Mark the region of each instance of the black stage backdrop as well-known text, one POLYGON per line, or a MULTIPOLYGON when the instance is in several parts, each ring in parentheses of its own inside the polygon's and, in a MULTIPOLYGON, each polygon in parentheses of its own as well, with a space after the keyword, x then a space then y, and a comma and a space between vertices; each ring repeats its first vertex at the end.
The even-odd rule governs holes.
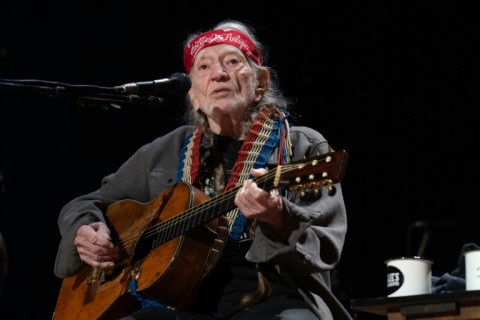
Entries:
MULTIPOLYGON (((310 126, 324 134, 334 148, 347 150, 351 156, 343 186, 349 221, 349 231, 342 259, 335 275, 335 290, 348 307, 350 299, 385 296, 385 259, 397 256, 420 254, 434 260, 433 275, 440 276, 456 268, 461 246, 469 242, 480 242, 475 217, 478 213, 480 143, 479 128, 479 61, 480 19, 478 11, 459 1, 421 1, 411 6, 399 1, 370 2, 348 1, 328 5, 311 1, 272 5, 261 1, 226 2, 126 1, 46 1, 2 0, 0 4, 0 79, 38 79, 68 83, 113 86, 129 82, 160 79, 182 70, 181 44, 188 32, 206 28, 228 17, 252 23, 271 52, 268 64, 278 71, 282 89, 298 102, 292 114, 303 114, 294 123, 310 126)), ((0 169, 2 181, 0 228, 8 253, 8 273, 0 304, 0 319, 50 319, 61 282, 52 273, 59 236, 56 219, 62 206, 74 197, 96 189, 104 175, 111 173, 139 147, 179 125, 184 111, 181 100, 167 96, 164 104, 153 109, 129 104, 116 109, 101 103, 86 103, 73 97, 13 92, 4 88, 0 92, 0 169)), ((359 320, 374 317, 359 313, 359 320)))

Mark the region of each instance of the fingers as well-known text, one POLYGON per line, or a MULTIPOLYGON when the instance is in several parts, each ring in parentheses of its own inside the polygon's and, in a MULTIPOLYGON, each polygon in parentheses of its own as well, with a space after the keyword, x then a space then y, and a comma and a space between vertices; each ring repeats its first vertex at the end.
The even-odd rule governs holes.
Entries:
POLYGON ((97 239, 95 240, 100 241, 111 241, 110 234, 110 230, 106 224, 102 222, 96 222, 89 225, 92 229, 96 231, 97 239))
POLYGON ((113 244, 110 237, 110 229, 103 223, 98 222, 87 225, 84 225, 79 228, 74 242, 78 252, 82 261, 94 267, 107 268, 114 268, 114 262, 118 259, 119 253, 118 247, 113 244))
POLYGON ((77 237, 83 238, 92 244, 104 247, 111 248, 114 246, 111 240, 109 228, 103 223, 99 222, 95 222, 88 225, 84 225, 79 228, 77 232, 77 237))
POLYGON ((244 181, 242 187, 239 191, 241 194, 245 194, 247 192, 251 192, 252 190, 253 184, 254 182, 250 179, 244 181))
MULTIPOLYGON (((264 221, 269 221, 275 218, 275 216, 281 214, 283 207, 283 201, 279 192, 278 189, 273 189, 268 191, 258 187, 254 179, 248 179, 243 182, 242 186, 238 191, 235 197, 235 204, 246 217, 252 219, 258 219, 264 221)), ((264 175, 267 171, 262 168, 260 169, 252 169, 251 172, 252 176, 257 177, 264 175)))
POLYGON ((250 173, 255 177, 261 176, 265 174, 268 171, 264 168, 260 168, 256 169, 251 169, 250 173))
POLYGON ((266 195, 270 195, 262 189, 259 188, 253 180, 249 179, 244 181, 242 186, 237 193, 235 199, 235 203, 243 213, 249 217, 262 211, 266 195))
MULTIPOLYGON (((253 180, 254 179, 248 179, 243 182, 242 188, 240 188, 239 192, 243 194, 248 191, 252 192, 257 191, 263 191, 262 189, 258 188, 256 184, 253 180)), ((266 169, 262 168, 254 169, 252 168, 250 172, 252 176, 257 177, 264 175, 267 171, 266 169)))
MULTIPOLYGON (((242 194, 249 192, 253 194, 255 194, 255 192, 260 192, 264 190, 259 188, 258 188, 257 184, 252 180, 254 179, 248 179, 243 182, 242 188, 238 191, 242 194)), ((250 173, 251 173, 252 176, 257 177, 264 175, 267 171, 267 170, 263 168, 260 168, 256 169, 251 169, 250 173)))
POLYGON ((110 251, 106 251, 101 249, 99 249, 92 251, 87 247, 78 246, 78 250, 79 254, 82 261, 94 267, 107 268, 112 268, 115 266, 115 262, 117 258, 116 254, 110 251))

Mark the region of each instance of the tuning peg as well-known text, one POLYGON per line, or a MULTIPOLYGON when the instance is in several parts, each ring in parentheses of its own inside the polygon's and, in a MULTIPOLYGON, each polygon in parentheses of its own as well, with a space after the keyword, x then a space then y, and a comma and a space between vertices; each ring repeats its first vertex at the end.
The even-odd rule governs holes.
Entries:
POLYGON ((327 186, 328 194, 330 196, 334 196, 336 193, 336 189, 337 191, 336 187, 329 185, 331 186, 327 186))

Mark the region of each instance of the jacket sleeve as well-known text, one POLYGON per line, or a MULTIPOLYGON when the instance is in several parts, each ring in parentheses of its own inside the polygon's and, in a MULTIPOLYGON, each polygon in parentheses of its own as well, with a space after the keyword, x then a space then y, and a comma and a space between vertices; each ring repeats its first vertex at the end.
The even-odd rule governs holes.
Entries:
MULTIPOLYGON (((335 195, 329 195, 326 188, 322 188, 321 195, 314 199, 305 199, 295 192, 287 192, 283 200, 285 205, 284 218, 286 222, 288 237, 287 241, 281 238, 265 224, 259 223, 255 232, 255 237, 252 245, 247 254, 247 259, 253 262, 260 263, 274 259, 278 263, 285 262, 297 264, 314 272, 328 271, 334 268, 339 261, 343 247, 347 228, 346 210, 340 183, 333 185, 336 189, 335 195)), ((294 160, 312 157, 319 154, 325 154, 331 150, 327 142, 320 133, 308 128, 301 127, 291 131, 292 141, 294 149, 294 160)))
MULTIPOLYGON (((142 151, 138 151, 115 173, 103 178, 101 186, 98 190, 78 197, 72 200, 63 207, 57 220, 61 236, 61 240, 58 249, 55 264, 54 272, 57 277, 63 278, 77 273, 83 265, 76 249, 74 242, 78 228, 83 225, 99 221, 106 222, 104 214, 107 210, 108 206, 118 200, 132 197, 132 192, 127 186, 123 185, 123 181, 127 181, 133 174, 139 185, 145 185, 145 181, 141 182, 140 180, 146 180, 140 171, 142 160, 142 151)), ((138 196, 139 190, 146 190, 142 186, 135 190, 138 196)), ((142 197, 147 198, 144 194, 142 197)))
POLYGON ((78 228, 83 225, 99 221, 105 222, 104 214, 110 204, 123 199, 130 199, 145 203, 151 200, 175 182, 178 153, 188 127, 184 126, 141 147, 114 173, 103 178, 100 188, 92 192, 73 199, 62 208, 57 221, 61 237, 54 266, 54 272, 57 277, 64 278, 76 274, 84 265, 79 256, 75 246, 74 241, 78 228))

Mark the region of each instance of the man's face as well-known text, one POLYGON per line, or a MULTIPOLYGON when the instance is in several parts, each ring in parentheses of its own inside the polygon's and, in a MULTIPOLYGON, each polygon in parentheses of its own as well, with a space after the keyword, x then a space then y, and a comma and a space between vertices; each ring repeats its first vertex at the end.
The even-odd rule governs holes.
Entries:
POLYGON ((221 127, 232 121, 226 119, 235 119, 239 121, 243 121, 248 117, 249 109, 253 103, 261 99, 261 94, 257 92, 258 82, 254 71, 247 61, 241 50, 234 46, 227 44, 219 44, 202 49, 197 55, 193 64, 190 75, 192 82, 192 86, 189 92, 189 96, 193 106, 196 110, 200 109, 208 117, 212 131, 216 133, 222 132, 221 127))

